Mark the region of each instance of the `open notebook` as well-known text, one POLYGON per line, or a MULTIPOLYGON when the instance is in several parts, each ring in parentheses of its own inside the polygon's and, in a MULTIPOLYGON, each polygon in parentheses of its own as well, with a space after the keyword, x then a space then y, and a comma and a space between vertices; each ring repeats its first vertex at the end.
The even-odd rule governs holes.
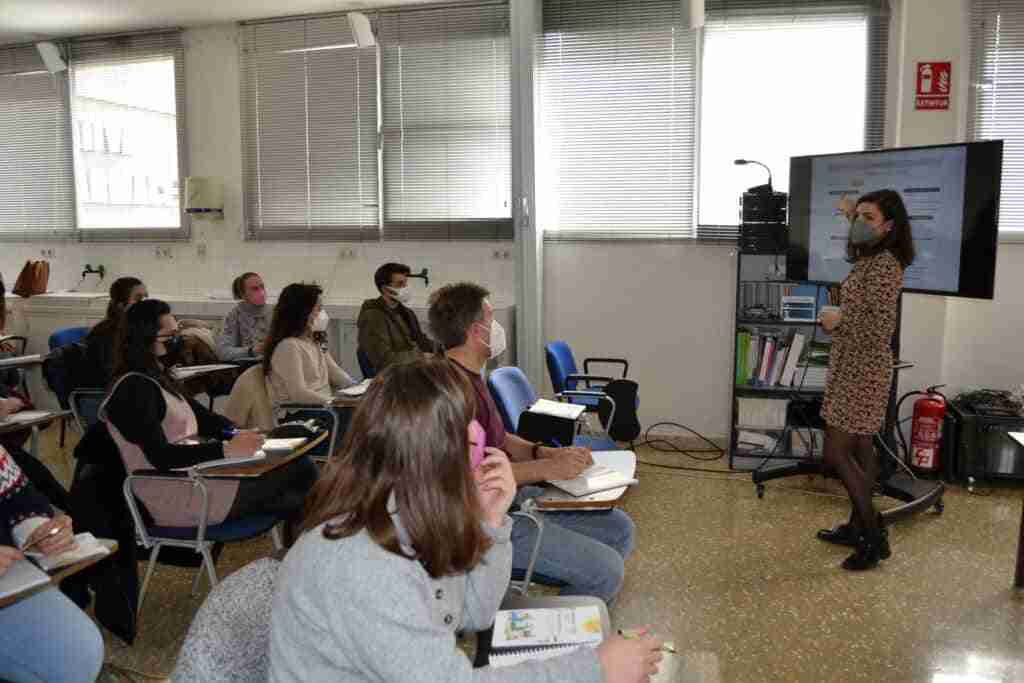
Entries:
POLYGON ((34 560, 43 570, 50 572, 74 563, 97 557, 105 556, 110 554, 110 548, 94 537, 91 533, 84 532, 75 535, 76 548, 52 557, 45 556, 41 553, 29 551, 25 553, 34 560))
MULTIPOLYGON (((592 453, 594 464, 573 480, 550 480, 551 484, 572 496, 577 498, 605 492, 616 492, 607 500, 613 500, 619 497, 627 487, 639 483, 635 478, 636 456, 632 451, 597 451, 592 453)), ((543 497, 537 502, 543 502, 543 497)))
POLYGON ((595 605, 569 608, 543 608, 499 611, 496 616, 493 632, 492 649, 489 661, 491 667, 507 667, 524 661, 554 658, 582 646, 596 647, 604 639, 599 608, 595 605))

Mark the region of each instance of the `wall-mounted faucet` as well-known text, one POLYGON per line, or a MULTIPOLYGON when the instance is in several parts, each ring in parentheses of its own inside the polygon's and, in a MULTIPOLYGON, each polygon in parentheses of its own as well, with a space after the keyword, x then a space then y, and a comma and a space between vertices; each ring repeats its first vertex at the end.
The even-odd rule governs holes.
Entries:
POLYGON ((81 276, 84 281, 87 275, 94 274, 98 274, 101 281, 105 278, 105 268, 103 265, 99 265, 95 270, 90 264, 86 264, 82 272, 81 276))
POLYGON ((410 274, 406 277, 411 278, 418 278, 424 280, 425 287, 429 287, 429 281, 428 270, 427 268, 423 268, 420 273, 410 274))

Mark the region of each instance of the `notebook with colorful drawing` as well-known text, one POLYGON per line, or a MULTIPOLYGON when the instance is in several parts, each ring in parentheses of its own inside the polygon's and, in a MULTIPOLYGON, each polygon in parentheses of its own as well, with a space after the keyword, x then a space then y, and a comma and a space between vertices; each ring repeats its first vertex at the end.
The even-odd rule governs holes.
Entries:
POLYGON ((547 608, 504 610, 497 613, 493 631, 492 650, 489 660, 491 667, 509 666, 524 661, 556 657, 582 646, 596 647, 604 639, 600 611, 596 605, 570 608, 547 608))

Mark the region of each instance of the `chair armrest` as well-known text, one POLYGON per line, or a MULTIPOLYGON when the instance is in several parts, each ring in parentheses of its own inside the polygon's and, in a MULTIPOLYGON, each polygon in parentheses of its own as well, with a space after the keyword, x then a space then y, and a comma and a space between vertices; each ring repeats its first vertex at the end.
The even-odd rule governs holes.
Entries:
POLYGON ((593 390, 564 390, 556 394, 556 398, 567 397, 597 398, 602 399, 611 400, 605 392, 593 390))
POLYGON ((574 373, 566 376, 566 382, 573 381, 580 381, 585 382, 588 388, 590 388, 592 382, 601 382, 605 384, 612 382, 614 378, 606 376, 593 375, 587 374, 574 373))
POLYGON ((626 359, 614 358, 588 358, 583 360, 584 372, 588 374, 590 373, 589 366, 591 363, 600 364, 604 364, 621 365, 623 369, 622 372, 622 378, 626 378, 628 374, 629 364, 626 359))

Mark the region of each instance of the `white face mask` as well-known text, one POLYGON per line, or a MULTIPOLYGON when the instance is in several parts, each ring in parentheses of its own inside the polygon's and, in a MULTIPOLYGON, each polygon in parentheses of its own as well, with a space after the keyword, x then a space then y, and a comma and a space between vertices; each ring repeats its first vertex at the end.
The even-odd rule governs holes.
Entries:
POLYGON ((327 313, 322 309, 317 316, 312 320, 311 327, 312 331, 317 332, 326 332, 328 327, 329 317, 327 313))
MULTIPOLYGON (((502 325, 495 320, 492 319, 490 330, 490 344, 484 343, 488 346, 490 353, 490 358, 493 359, 499 356, 506 350, 507 346, 506 332, 502 325)), ((485 326, 480 323, 475 323, 481 327, 485 326)))
POLYGON ((404 305, 409 303, 412 297, 411 292, 406 288, 399 288, 387 287, 386 290, 390 297, 404 305))

